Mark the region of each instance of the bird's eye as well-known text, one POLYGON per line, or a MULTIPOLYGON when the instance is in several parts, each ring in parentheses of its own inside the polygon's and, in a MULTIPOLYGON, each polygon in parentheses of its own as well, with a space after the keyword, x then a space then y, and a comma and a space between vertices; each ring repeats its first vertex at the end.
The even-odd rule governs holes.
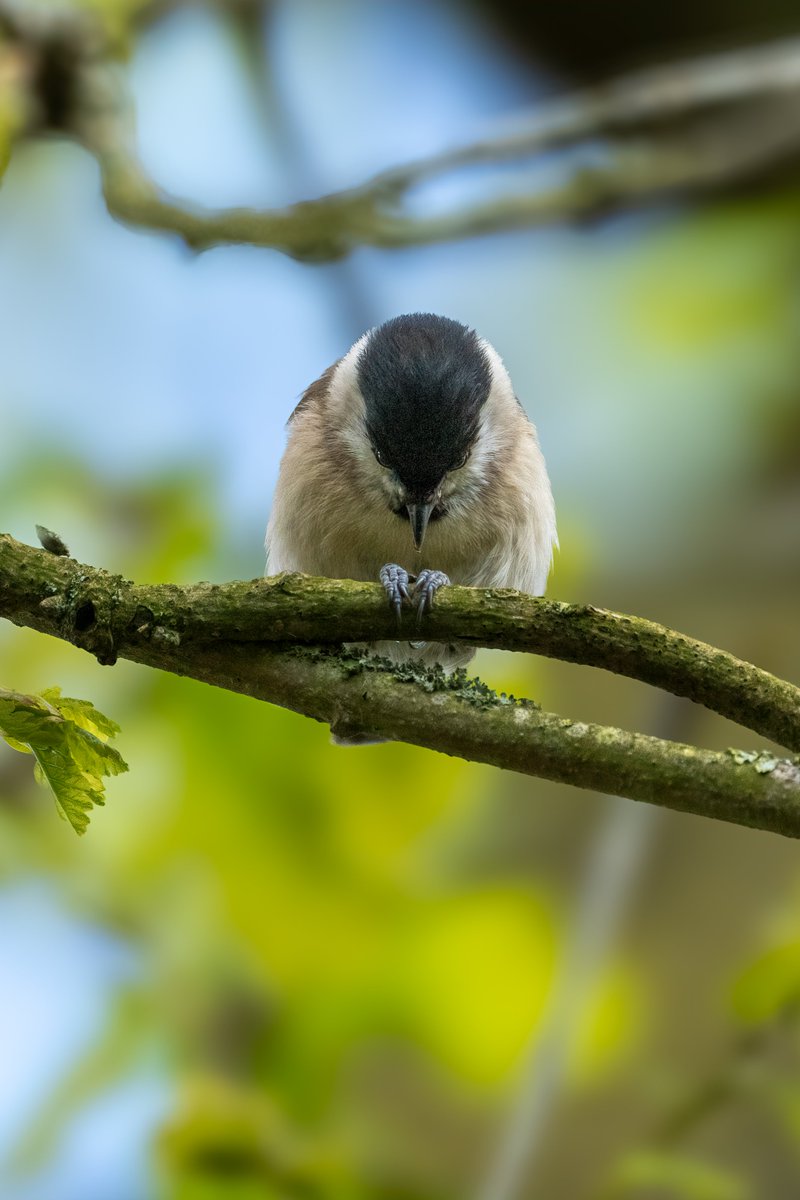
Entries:
POLYGON ((463 468, 466 464, 470 457, 470 451, 468 451, 457 461, 456 461, 451 470, 457 470, 463 468))
POLYGON ((390 464, 382 453, 377 447, 373 447, 373 452, 376 459, 378 463, 381 467, 388 468, 390 464))

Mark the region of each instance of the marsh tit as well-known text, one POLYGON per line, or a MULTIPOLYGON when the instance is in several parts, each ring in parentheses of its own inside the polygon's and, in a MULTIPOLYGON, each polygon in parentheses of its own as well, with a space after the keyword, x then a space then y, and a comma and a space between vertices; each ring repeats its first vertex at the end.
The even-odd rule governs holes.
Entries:
MULTIPOLYGON (((414 604, 421 620, 439 588, 449 583, 486 587, 510 587, 536 595, 543 594, 557 539, 553 496, 536 431, 517 399, 508 374, 496 350, 470 328, 443 316, 415 313, 394 318, 364 334, 346 354, 309 386, 290 418, 288 444, 282 460, 266 538, 268 575, 289 571, 367 581, 380 579, 398 617, 403 604, 414 604)), ((396 661, 415 658, 451 669, 470 661, 473 650, 421 642, 380 642, 373 650, 396 661)))

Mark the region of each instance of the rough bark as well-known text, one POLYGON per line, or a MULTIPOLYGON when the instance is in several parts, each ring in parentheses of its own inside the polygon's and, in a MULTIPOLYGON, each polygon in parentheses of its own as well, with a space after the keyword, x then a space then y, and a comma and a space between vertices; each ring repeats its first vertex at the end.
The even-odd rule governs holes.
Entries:
MULTIPOLYGON (((800 765, 765 752, 713 752, 543 712, 534 704, 495 694, 480 682, 409 666, 393 667, 361 653, 313 644, 391 637, 397 633, 377 585, 289 576, 226 584, 142 586, 0 535, 0 616, 69 641, 109 664, 119 656, 275 703, 329 724, 336 731, 406 741, 459 757, 793 836, 800 836, 800 765)), ((694 699, 796 749, 800 744, 800 690, 723 652, 638 618, 531 598, 505 591, 453 588, 441 593, 425 629, 433 638, 527 650, 591 664, 653 682, 694 699)), ((411 620, 405 620, 401 636, 419 636, 411 620)))
MULTIPOLYGON (((292 575, 222 584, 138 585, 67 558, 57 558, 0 534, 0 615, 44 632, 62 636, 106 661, 150 641, 186 647, 193 643, 223 642, 322 644, 420 637, 412 611, 407 611, 398 630, 379 585, 292 575)), ((800 753, 800 688, 730 654, 640 617, 528 596, 511 590, 450 587, 440 593, 433 611, 425 619, 425 633, 433 640, 527 652, 600 668, 646 682, 698 703, 794 751, 800 753)))

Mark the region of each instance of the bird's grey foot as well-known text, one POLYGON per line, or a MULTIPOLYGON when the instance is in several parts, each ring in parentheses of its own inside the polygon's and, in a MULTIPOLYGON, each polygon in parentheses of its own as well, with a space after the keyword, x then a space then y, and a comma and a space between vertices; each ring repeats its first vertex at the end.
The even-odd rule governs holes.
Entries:
POLYGON ((417 614, 417 624, 421 623, 423 615, 431 609, 435 595, 441 587, 450 584, 450 579, 446 574, 440 571, 428 569, 423 569, 416 577, 413 600, 417 614))
POLYGON ((409 584, 409 575, 405 569, 396 564, 388 563, 381 568, 380 575, 380 581, 386 592, 389 604, 395 614, 398 624, 400 623, 402 605, 404 601, 410 601, 409 584))

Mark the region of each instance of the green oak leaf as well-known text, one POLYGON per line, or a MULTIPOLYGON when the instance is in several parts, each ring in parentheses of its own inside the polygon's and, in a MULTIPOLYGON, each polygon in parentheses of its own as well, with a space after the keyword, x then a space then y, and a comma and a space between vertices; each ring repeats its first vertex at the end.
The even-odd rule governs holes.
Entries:
POLYGON ((78 834, 85 832, 93 806, 104 804, 104 777, 120 774, 129 768, 119 753, 107 741, 119 731, 119 727, 87 701, 61 696, 59 688, 50 688, 38 696, 28 696, 0 689, 0 735, 14 749, 33 754, 36 760, 35 776, 52 790, 58 810, 78 834))

